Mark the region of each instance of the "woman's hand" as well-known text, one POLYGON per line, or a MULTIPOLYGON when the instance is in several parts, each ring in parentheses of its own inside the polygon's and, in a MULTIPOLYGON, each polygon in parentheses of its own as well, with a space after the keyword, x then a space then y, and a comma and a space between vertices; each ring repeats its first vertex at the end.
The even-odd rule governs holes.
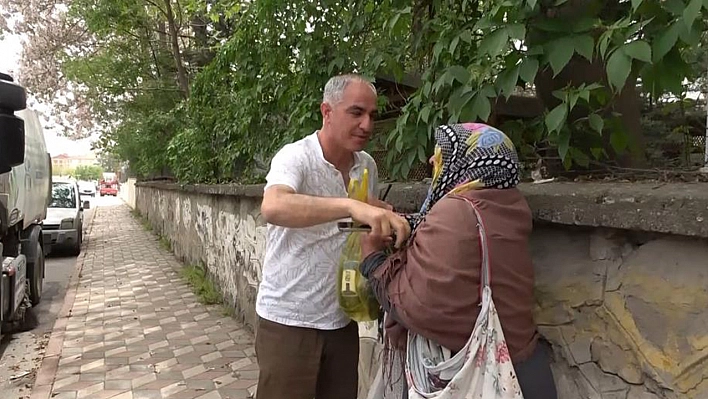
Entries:
POLYGON ((362 259, 364 259, 371 254, 375 252, 381 251, 388 247, 392 245, 393 241, 393 237, 388 236, 384 237, 374 233, 368 233, 360 235, 360 240, 362 251, 362 259))

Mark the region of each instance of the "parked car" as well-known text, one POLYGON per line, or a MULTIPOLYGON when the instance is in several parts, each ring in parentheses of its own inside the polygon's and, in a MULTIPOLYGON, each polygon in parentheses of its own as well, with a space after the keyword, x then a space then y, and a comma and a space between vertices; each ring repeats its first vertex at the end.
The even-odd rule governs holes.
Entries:
POLYGON ((96 186, 94 183, 86 181, 82 181, 78 183, 78 184, 80 192, 80 196, 86 196, 95 197, 96 193, 96 186))
POLYGON ((69 180, 55 180, 52 184, 52 195, 50 203, 47 209, 47 216, 45 220, 43 236, 45 245, 50 245, 54 248, 59 247, 70 247, 73 255, 77 255, 81 252, 84 205, 80 202, 79 192, 79 186, 75 181, 69 180))

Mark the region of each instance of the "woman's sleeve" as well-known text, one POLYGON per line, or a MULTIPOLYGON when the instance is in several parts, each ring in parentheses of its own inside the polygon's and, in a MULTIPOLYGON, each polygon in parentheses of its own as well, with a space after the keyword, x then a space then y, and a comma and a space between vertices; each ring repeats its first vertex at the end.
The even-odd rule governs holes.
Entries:
POLYGON ((384 260, 368 277, 379 301, 389 307, 389 313, 394 314, 397 321, 410 330, 428 336, 445 335, 445 328, 452 323, 467 323, 471 326, 475 321, 466 320, 470 307, 474 308, 479 300, 479 279, 481 259, 477 221, 471 206, 461 198, 447 197, 437 203, 418 227, 412 242, 409 246, 384 260), (475 287, 471 282, 477 282, 475 287))
MULTIPOLYGON (((363 276, 368 279, 368 282, 370 289, 385 312, 391 314, 391 309, 389 300, 385 288, 381 280, 377 279, 371 278, 372 274, 382 265, 387 262, 387 257, 385 253, 381 251, 378 251, 371 254, 364 259, 360 267, 360 270, 363 276)), ((391 316, 397 321, 395 316, 391 316)))

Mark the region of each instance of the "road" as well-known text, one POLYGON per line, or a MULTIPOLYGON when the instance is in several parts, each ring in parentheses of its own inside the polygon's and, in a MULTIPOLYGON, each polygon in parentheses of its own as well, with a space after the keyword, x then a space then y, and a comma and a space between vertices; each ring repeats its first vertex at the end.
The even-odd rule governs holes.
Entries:
MULTIPOLYGON (((0 398, 15 399, 24 399, 29 398, 31 388, 58 313, 63 305, 68 283, 75 269, 77 258, 58 251, 47 256, 45 267, 46 271, 41 304, 32 310, 37 314, 39 323, 33 330, 6 336, 0 342, 0 398)), ((121 200, 113 197, 86 198, 92 203, 90 209, 85 211, 84 220, 86 221, 85 230, 92 216, 93 209, 97 206, 109 206, 121 204, 121 200)))

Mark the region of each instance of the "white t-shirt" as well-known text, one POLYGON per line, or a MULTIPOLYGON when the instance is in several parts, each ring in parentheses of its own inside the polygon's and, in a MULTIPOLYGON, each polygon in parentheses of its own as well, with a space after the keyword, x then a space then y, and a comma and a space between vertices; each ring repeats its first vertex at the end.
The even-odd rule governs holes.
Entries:
MULTIPOLYGON (((257 294, 256 311, 261 318, 286 325, 327 330, 339 329, 346 326, 351 320, 339 307, 336 286, 338 264, 347 235, 338 231, 336 221, 307 228, 287 228, 268 224, 265 256, 262 273, 262 280, 257 294)), ((287 185, 300 194, 324 197, 348 197, 341 173, 325 159, 316 132, 298 141, 285 146, 273 157, 265 188, 275 185, 287 185)), ((355 162, 350 172, 350 178, 360 179, 365 169, 369 169, 369 196, 377 192, 378 171, 373 158, 364 151, 355 153, 355 162)))

